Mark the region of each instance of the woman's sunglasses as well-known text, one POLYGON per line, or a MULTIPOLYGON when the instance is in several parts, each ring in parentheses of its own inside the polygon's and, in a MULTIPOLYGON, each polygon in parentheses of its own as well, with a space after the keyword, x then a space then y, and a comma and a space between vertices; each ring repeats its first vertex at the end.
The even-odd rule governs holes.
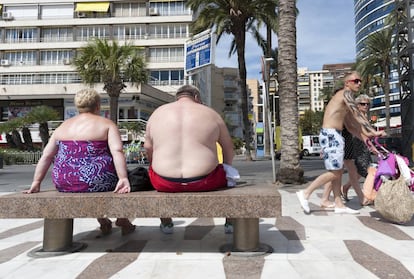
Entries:
POLYGON ((362 83, 362 80, 360 79, 354 79, 352 80, 348 80, 349 82, 353 82, 354 84, 358 84, 362 83))

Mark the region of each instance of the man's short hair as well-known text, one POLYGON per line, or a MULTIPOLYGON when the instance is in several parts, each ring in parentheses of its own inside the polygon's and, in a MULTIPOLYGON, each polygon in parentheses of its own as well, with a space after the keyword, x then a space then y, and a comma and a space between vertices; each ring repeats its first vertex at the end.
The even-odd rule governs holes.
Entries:
POLYGON ((177 99, 181 96, 189 96, 195 98, 196 96, 200 97, 200 93, 198 88, 194 86, 190 85, 183 85, 177 90, 176 95, 176 99, 177 99))

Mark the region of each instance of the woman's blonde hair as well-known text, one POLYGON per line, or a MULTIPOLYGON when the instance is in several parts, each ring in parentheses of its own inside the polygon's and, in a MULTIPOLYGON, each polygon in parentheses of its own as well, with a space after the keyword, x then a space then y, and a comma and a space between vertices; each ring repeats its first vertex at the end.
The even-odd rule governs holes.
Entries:
POLYGON ((89 88, 81 90, 77 92, 74 98, 74 103, 80 113, 87 112, 93 112, 99 107, 100 101, 100 97, 96 90, 89 88))
POLYGON ((358 95, 355 99, 356 103, 357 102, 367 101, 370 102, 370 97, 368 95, 364 94, 362 94, 358 95))

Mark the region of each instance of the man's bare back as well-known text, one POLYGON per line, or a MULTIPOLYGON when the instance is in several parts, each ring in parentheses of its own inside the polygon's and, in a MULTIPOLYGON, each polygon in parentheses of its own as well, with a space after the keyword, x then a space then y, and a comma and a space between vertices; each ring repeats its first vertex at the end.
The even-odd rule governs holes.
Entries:
POLYGON ((223 152, 224 163, 231 164, 233 155, 233 145, 225 123, 215 111, 208 107, 196 102, 192 98, 183 97, 173 103, 167 104, 157 109, 151 116, 147 124, 146 140, 144 145, 150 155, 151 167, 158 174, 162 176, 174 178, 189 178, 207 175, 217 167, 218 161, 216 146, 216 141, 222 146, 223 152))

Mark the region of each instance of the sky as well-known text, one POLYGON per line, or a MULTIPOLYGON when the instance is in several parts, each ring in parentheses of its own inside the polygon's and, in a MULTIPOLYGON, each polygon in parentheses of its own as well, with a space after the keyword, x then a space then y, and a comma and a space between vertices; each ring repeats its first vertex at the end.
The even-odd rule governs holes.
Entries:
MULTIPOLYGON (((321 70, 324 64, 348 63, 355 61, 355 40, 353 0, 297 0, 297 7, 299 11, 296 24, 297 32, 297 47, 298 67, 305 67, 311 70, 321 70)), ((246 48, 247 78, 261 80, 261 66, 260 61, 262 54, 261 50, 257 45, 253 38, 247 36, 246 48)), ((238 67, 237 62, 237 56, 235 53, 230 59, 228 56, 229 49, 232 38, 229 34, 222 37, 216 47, 215 64, 219 67, 238 67)), ((272 41, 273 47, 277 46, 277 39, 275 36, 272 41)))

